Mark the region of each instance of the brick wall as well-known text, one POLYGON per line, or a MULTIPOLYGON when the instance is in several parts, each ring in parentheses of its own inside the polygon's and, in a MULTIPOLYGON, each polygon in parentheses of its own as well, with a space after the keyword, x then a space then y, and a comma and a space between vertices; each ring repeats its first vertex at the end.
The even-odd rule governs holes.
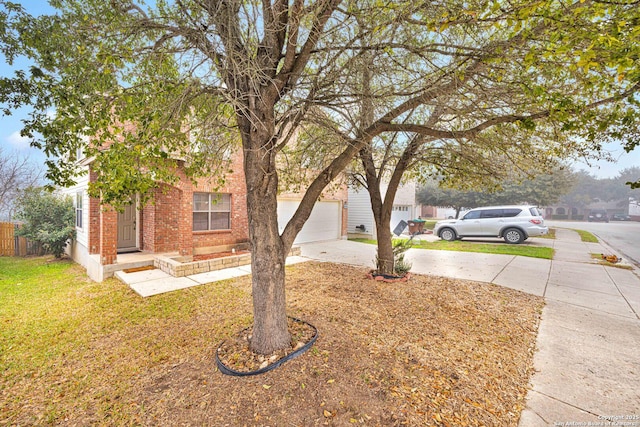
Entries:
POLYGON ((239 151, 234 158, 233 171, 225 177, 225 183, 220 187, 217 179, 200 178, 194 186, 181 170, 177 172, 181 179, 175 186, 163 185, 155 192, 153 203, 149 203, 143 208, 141 218, 141 238, 143 250, 156 253, 167 252, 178 252, 182 255, 192 255, 194 248, 204 248, 243 243, 248 241, 248 222, 246 210, 246 190, 242 165, 242 155, 239 151), (231 193, 231 230, 193 232, 193 192, 231 193))
POLYGON ((99 248, 101 263, 103 265, 115 264, 117 255, 117 212, 108 206, 102 206, 100 213, 100 250, 99 248))
MULTIPOLYGON (((90 254, 98 254, 100 250, 100 208, 100 199, 89 197, 89 221, 88 228, 89 226, 88 241, 88 250, 90 254)), ((89 182, 95 182, 97 179, 97 173, 90 169, 89 174, 89 182)))
POLYGON ((231 167, 233 173, 228 173, 222 186, 216 184, 216 180, 204 179, 199 179, 193 188, 193 192, 227 193, 231 195, 231 230, 207 231, 200 231, 193 233, 193 244, 194 248, 199 248, 220 246, 248 242, 249 237, 248 232, 248 221, 246 205, 246 189, 243 165, 242 151, 238 150, 234 155, 231 167))

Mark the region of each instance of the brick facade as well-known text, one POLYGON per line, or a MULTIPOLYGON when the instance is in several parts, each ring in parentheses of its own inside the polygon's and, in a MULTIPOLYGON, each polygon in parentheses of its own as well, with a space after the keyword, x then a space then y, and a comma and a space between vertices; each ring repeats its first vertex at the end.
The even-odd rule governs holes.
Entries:
MULTIPOLYGON (((227 174, 222 185, 217 178, 199 178, 194 185, 180 168, 177 172, 179 179, 175 185, 162 184, 154 193, 152 200, 140 208, 137 219, 136 231, 138 235, 139 249, 145 252, 156 253, 178 252, 182 256, 229 250, 230 247, 247 246, 249 239, 249 228, 246 205, 246 190, 243 164, 242 151, 238 150, 232 160, 232 172, 227 174), (230 230, 193 231, 193 192, 231 194, 230 230)), ((115 264, 117 256, 117 223, 118 213, 112 209, 100 205, 98 199, 90 199, 89 238, 89 250, 100 255, 101 265, 115 264)), ((346 186, 337 186, 323 194, 321 199, 342 201, 342 235, 346 237, 347 227, 347 191, 346 186)), ((98 177, 94 172, 90 172, 90 179, 93 183, 98 177)), ((300 198, 300 193, 294 195, 300 198)))
MULTIPOLYGON (((226 176, 224 184, 220 185, 217 178, 199 178, 194 186, 181 169, 177 171, 179 179, 175 185, 162 184, 154 192, 152 200, 140 209, 136 226, 140 250, 153 253, 177 252, 183 256, 193 255, 195 250, 215 252, 229 246, 248 243, 248 222, 246 208, 246 190, 242 162, 242 153, 240 150, 232 160, 232 168, 234 172, 226 176), (231 230, 193 231, 193 192, 227 193, 231 195, 231 230)), ((118 212, 108 207, 100 206, 99 200, 91 198, 89 209, 89 252, 100 255, 101 264, 106 265, 115 263, 117 258, 118 212)), ((90 172, 90 181, 94 182, 98 177, 94 172, 90 172)))
MULTIPOLYGON (((89 222, 88 245, 88 250, 89 254, 100 254, 100 231, 101 227, 100 222, 100 199, 89 197, 89 222)), ((89 172, 89 182, 95 182, 97 179, 97 173, 90 169, 89 172)))
POLYGON ((99 247, 100 253, 100 261, 102 265, 114 264, 116 262, 117 254, 117 212, 112 208, 108 206, 103 206, 100 211, 100 243, 99 247))

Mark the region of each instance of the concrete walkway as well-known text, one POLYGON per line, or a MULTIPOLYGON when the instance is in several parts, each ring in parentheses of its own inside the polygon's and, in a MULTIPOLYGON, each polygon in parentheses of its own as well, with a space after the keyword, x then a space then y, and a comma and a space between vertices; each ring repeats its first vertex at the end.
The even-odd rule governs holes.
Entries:
MULTIPOLYGON (((129 286, 142 297, 148 297, 200 285, 247 275, 251 275, 251 265, 235 267, 182 277, 175 277, 170 275, 159 269, 147 270, 129 273, 122 271, 115 272, 114 276, 129 286)), ((308 258, 304 258, 299 256, 289 256, 286 261, 286 265, 290 265, 302 262, 308 261, 308 258)))
MULTIPOLYGON (((517 256, 410 249, 406 257, 413 265, 411 272, 488 282, 544 297, 547 302, 542 314, 537 343, 538 350, 534 357, 535 374, 532 379, 532 387, 527 397, 527 406, 520 419, 519 427, 586 425, 598 426, 623 425, 640 427, 640 271, 600 265, 590 254, 616 253, 601 243, 583 243, 576 232, 557 228, 556 239, 531 239, 527 244, 554 247, 555 255, 552 261, 517 256)), ((158 270, 129 273, 120 272, 116 275, 142 296, 147 296, 211 282, 250 274, 250 266, 199 274, 182 278, 174 278, 158 270)), ((315 260, 373 267, 376 253, 375 245, 342 240, 301 245, 302 257, 288 257, 287 264, 315 260)), ((434 236, 422 235, 421 239, 438 240, 434 236)))

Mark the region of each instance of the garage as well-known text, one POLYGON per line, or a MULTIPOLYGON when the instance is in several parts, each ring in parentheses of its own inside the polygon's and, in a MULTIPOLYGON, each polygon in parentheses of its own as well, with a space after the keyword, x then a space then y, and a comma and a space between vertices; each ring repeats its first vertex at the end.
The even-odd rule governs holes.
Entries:
POLYGON ((403 205, 393 205, 392 212, 390 224, 391 230, 395 229, 401 221, 407 222, 411 220, 411 206, 403 205))
MULTIPOLYGON (((294 242, 296 244, 320 241, 333 240, 341 238, 341 201, 318 201, 315 205, 309 218, 296 238, 294 242)), ((278 219, 280 234, 283 231, 285 226, 293 215, 298 207, 300 200, 278 200, 278 219)))

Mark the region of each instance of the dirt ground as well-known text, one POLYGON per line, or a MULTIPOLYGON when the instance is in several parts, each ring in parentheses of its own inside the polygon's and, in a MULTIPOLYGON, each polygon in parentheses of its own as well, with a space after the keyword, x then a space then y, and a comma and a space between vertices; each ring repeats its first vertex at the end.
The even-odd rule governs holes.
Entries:
MULTIPOLYGON (((200 360, 193 359, 158 367, 141 378, 136 388, 137 400, 143 409, 139 423, 149 425, 274 426, 356 425, 379 426, 517 426, 532 370, 532 359, 542 302, 540 298, 496 286, 473 282, 415 275, 407 282, 389 284, 366 279, 367 270, 332 264, 308 263, 288 271, 287 295, 290 315, 301 318, 317 327, 320 335, 311 350, 268 373, 250 377, 234 377, 221 374, 216 368, 213 354, 200 360)), ((250 291, 249 278, 233 281, 234 285, 250 291)))

